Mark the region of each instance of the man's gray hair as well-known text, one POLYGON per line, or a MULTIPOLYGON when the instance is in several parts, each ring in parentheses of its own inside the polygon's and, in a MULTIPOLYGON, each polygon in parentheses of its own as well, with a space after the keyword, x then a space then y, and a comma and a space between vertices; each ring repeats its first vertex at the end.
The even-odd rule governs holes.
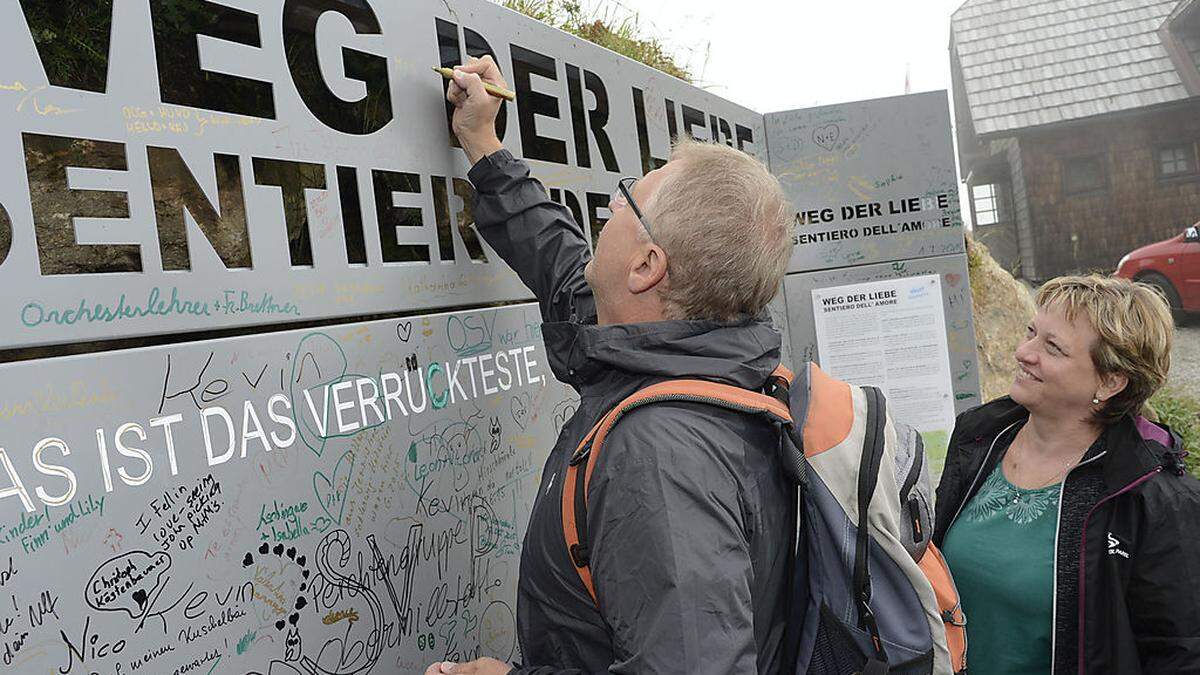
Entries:
POLYGON ((756 158, 728 146, 680 137, 671 151, 670 162, 673 168, 646 209, 655 242, 668 254, 668 282, 662 294, 669 318, 732 321, 741 316, 758 316, 778 292, 793 246, 793 225, 788 202, 776 177, 756 158))

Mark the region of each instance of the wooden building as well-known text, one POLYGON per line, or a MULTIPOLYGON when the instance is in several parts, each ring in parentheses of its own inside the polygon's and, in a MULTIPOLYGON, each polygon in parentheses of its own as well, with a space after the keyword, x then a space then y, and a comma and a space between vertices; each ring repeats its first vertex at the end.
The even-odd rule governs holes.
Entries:
POLYGON ((951 17, 950 56, 961 173, 970 187, 972 219, 977 237, 988 244, 1002 265, 1035 282, 1074 271, 1113 271, 1120 257, 1135 248, 1176 234, 1200 219, 1200 0, 967 0, 951 17))

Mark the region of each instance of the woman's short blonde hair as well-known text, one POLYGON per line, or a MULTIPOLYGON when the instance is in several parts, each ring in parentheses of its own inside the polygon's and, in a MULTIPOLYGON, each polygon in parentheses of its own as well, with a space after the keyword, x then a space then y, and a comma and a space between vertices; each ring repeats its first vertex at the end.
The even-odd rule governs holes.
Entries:
POLYGON ((1039 308, 1058 307, 1071 322, 1082 315, 1100 335, 1090 352, 1094 366, 1101 375, 1122 374, 1129 379, 1125 389, 1111 398, 1097 414, 1098 421, 1108 424, 1130 414, 1137 415, 1145 402, 1165 383, 1169 371, 1174 324, 1167 302, 1158 289, 1122 278, 1094 274, 1083 276, 1066 276, 1053 279, 1042 286, 1037 295, 1036 302, 1039 308))
POLYGON ((675 168, 660 186, 647 211, 654 241, 667 253, 669 280, 663 298, 670 318, 729 321, 741 316, 758 316, 779 290, 793 246, 790 207, 777 178, 756 158, 726 145, 695 141, 683 136, 674 145, 669 162, 675 168))

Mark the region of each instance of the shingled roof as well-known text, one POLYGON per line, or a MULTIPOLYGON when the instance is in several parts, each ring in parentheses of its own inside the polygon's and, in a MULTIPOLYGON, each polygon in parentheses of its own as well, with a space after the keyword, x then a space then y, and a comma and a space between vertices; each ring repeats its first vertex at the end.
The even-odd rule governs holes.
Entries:
POLYGON ((968 0, 951 17, 951 56, 960 72, 975 135, 985 136, 1014 130, 1188 99, 1190 95, 1158 31, 1173 13, 1196 0, 968 0))

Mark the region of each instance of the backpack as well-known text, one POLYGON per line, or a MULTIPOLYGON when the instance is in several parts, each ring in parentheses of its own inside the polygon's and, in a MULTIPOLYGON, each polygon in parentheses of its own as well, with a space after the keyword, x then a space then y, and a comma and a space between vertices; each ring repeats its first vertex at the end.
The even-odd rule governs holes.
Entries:
POLYGON ((876 388, 854 386, 832 379, 811 362, 796 376, 782 366, 771 376, 765 393, 699 380, 669 380, 649 386, 624 399, 591 429, 572 456, 564 480, 561 505, 564 539, 579 576, 590 595, 597 600, 590 570, 587 525, 587 486, 606 437, 627 411, 661 400, 687 400, 763 416, 780 427, 780 448, 786 473, 798 488, 798 527, 788 641, 796 655, 794 672, 808 675, 899 674, 961 674, 966 672, 965 618, 947 565, 932 542, 931 489, 921 436, 913 429, 890 419, 883 394, 876 388))

